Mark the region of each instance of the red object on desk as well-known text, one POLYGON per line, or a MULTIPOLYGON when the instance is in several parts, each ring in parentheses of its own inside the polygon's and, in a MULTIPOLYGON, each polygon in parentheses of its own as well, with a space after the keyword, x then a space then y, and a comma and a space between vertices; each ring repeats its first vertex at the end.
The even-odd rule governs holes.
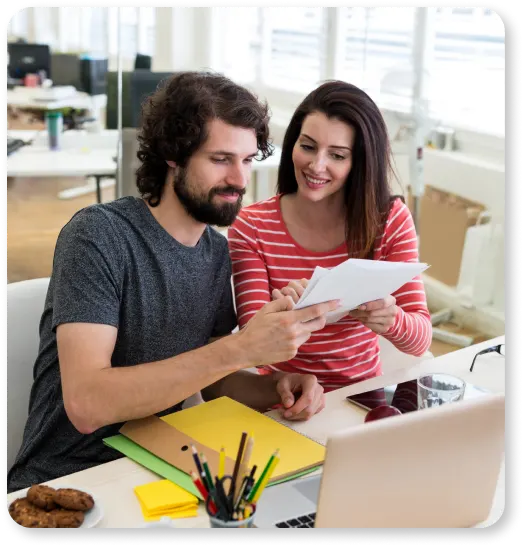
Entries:
MULTIPOLYGON (((209 495, 209 494, 202 482, 197 476, 195 472, 191 472, 191 476, 193 481, 195 485, 202 495, 204 499, 205 504, 209 495)), ((210 501, 210 510, 214 513, 212 514, 216 514, 217 510, 217 508, 212 498, 210 501)))
POLYGON ((400 410, 393 406, 389 405, 381 405, 371 410, 367 413, 364 421, 367 422, 373 421, 375 420, 393 416, 400 415, 402 414, 400 410))
POLYGON ((25 78, 24 79, 24 85, 27 87, 37 87, 39 83, 39 76, 36 74, 26 74, 25 78))

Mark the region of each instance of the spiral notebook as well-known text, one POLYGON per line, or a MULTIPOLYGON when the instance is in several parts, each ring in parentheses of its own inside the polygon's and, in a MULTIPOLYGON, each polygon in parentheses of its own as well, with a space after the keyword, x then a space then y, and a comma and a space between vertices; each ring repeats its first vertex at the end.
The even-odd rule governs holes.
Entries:
POLYGON ((104 439, 105 443, 146 467, 198 496, 188 473, 195 468, 189 444, 194 444, 199 452, 203 452, 208 460, 212 473, 218 470, 219 450, 224 446, 226 454, 226 473, 232 472, 242 432, 253 432, 254 444, 250 465, 256 464, 258 469, 263 469, 273 452, 279 448, 280 461, 269 484, 276 484, 312 472, 323 463, 325 454, 324 446, 265 415, 227 397, 223 397, 159 418, 155 416, 128 422, 121 428, 120 435, 104 439))

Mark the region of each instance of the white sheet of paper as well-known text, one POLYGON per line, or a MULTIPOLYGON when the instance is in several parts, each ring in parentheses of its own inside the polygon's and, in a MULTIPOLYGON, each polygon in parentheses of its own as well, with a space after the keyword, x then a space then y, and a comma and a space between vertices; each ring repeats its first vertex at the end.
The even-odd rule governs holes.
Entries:
POLYGON ((335 299, 341 300, 343 306, 336 311, 327 314, 327 323, 329 324, 337 321, 351 310, 366 302, 386 297, 394 292, 428 268, 426 263, 396 262, 360 259, 349 259, 330 270, 319 267, 315 268, 313 275, 305 291, 295 307, 297 309, 335 299))

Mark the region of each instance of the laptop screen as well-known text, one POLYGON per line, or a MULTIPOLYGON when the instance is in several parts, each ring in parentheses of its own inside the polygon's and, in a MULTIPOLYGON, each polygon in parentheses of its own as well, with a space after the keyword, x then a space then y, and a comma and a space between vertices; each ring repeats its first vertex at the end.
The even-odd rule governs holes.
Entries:
MULTIPOLYGON (((390 385, 386 387, 357 394, 346 397, 347 400, 366 410, 370 410, 382 405, 390 405, 396 407, 403 413, 414 411, 418 409, 417 392, 417 378, 406 382, 390 385)), ((486 391, 466 382, 464 395, 464 399, 474 398, 488 392, 486 391)))

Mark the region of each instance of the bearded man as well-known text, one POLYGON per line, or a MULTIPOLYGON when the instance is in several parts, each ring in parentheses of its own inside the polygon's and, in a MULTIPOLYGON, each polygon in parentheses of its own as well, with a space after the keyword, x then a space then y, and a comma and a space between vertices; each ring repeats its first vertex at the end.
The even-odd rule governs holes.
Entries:
POLYGON ((232 334, 237 324, 231 289, 231 267, 227 241, 213 226, 229 226, 235 219, 249 180, 252 160, 270 155, 268 109, 251 92, 219 74, 204 72, 184 72, 174 75, 143 103, 139 140, 137 184, 141 197, 124 197, 108 203, 89 206, 75 214, 58 236, 50 282, 40 326, 41 340, 22 445, 7 478, 9 492, 114 460, 122 455, 102 443, 103 438, 117 434, 123 422, 155 414, 159 416, 179 410, 186 398, 200 391, 205 399, 226 395, 261 411, 280 404, 290 419, 307 419, 324 407, 323 390, 313 375, 291 374, 257 375, 244 369, 290 360, 314 330, 323 329, 326 313, 337 308, 336 301, 294 311, 292 298, 277 300, 264 306, 245 328, 232 334))

